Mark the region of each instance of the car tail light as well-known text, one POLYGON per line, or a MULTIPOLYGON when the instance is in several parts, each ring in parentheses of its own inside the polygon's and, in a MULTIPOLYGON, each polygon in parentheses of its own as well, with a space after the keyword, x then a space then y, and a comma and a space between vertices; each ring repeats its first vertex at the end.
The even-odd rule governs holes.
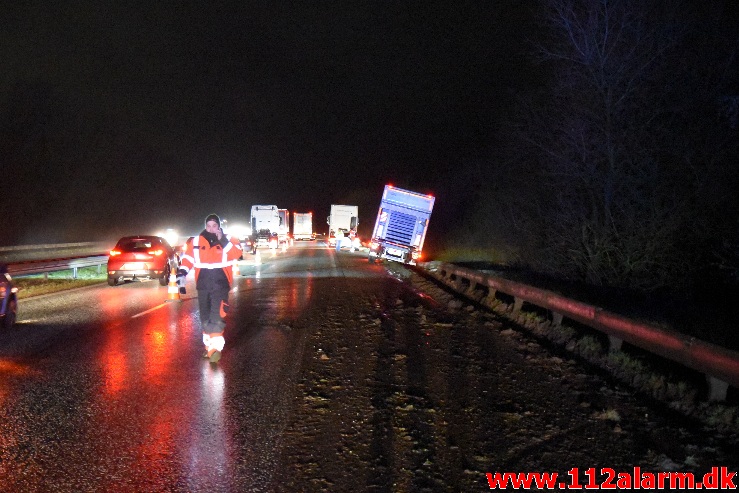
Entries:
POLYGON ((163 250, 159 249, 157 250, 149 251, 148 254, 156 256, 159 256, 163 254, 164 253, 163 250))
POLYGON ((112 249, 109 253, 111 257, 119 255, 122 253, 121 251, 113 250, 112 249))

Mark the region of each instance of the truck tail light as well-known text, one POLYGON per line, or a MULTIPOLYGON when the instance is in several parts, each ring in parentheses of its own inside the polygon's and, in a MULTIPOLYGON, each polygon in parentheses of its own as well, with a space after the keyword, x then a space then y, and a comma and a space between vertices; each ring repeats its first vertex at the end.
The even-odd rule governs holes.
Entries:
POLYGON ((373 241, 373 242, 370 243, 370 249, 374 251, 378 249, 379 247, 379 243, 373 241))
POLYGON ((412 254, 412 258, 413 260, 417 260, 421 258, 421 252, 419 251, 413 251, 412 254))

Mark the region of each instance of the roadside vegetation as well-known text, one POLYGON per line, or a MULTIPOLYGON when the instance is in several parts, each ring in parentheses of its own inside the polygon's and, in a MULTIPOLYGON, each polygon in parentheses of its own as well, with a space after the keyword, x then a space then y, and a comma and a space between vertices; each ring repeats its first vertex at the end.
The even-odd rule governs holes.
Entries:
POLYGON ((519 260, 543 272, 593 285, 653 292, 663 290, 690 292, 705 276, 739 279, 739 232, 737 195, 739 144, 739 101, 734 74, 736 47, 724 41, 734 38, 712 8, 701 7, 678 9, 660 0, 575 3, 563 0, 547 0, 538 18, 544 39, 531 47, 531 63, 543 76, 541 85, 519 101, 498 158, 506 166, 482 167, 480 198, 479 237, 465 236, 494 244, 504 244, 517 253, 519 260))
POLYGON ((590 2, 546 0, 535 10, 542 38, 530 47, 530 69, 541 75, 534 86, 517 98, 510 122, 489 163, 480 163, 464 181, 480 183, 459 233, 448 238, 450 255, 438 256, 440 260, 505 264, 505 274, 528 280, 534 276, 553 289, 565 290, 617 311, 642 312, 681 331, 718 344, 739 349, 739 337, 733 327, 739 311, 734 309, 739 291, 739 200, 735 192, 739 183, 739 96, 736 89, 736 44, 724 41, 737 36, 719 12, 730 4, 684 4, 681 9, 661 0, 590 2), (483 257, 487 245, 506 253, 483 257))
POLYGON ((18 277, 13 277, 13 282, 18 289, 18 298, 22 299, 72 289, 101 283, 106 281, 107 275, 106 271, 97 267, 86 267, 77 270, 77 279, 73 278, 73 273, 72 269, 48 273, 48 277, 42 274, 18 277))

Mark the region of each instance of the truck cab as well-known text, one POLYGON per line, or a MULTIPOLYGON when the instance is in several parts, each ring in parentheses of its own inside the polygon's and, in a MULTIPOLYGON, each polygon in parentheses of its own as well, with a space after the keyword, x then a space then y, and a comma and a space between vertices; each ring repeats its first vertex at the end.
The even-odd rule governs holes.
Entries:
POLYGON ((251 208, 251 227, 253 238, 253 254, 258 248, 265 247, 269 247, 273 234, 279 236, 281 224, 281 219, 279 210, 276 205, 253 205, 251 208))

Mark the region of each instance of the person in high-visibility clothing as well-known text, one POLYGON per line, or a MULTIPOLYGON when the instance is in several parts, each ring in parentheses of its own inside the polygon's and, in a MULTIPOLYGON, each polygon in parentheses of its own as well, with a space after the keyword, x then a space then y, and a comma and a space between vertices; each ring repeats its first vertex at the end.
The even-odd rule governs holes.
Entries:
POLYGON ((233 278, 233 264, 243 255, 239 239, 224 234, 219 216, 211 214, 205 219, 205 229, 196 237, 189 238, 185 244, 181 260, 181 267, 178 271, 178 284, 184 285, 184 279, 194 267, 199 304, 199 312, 205 348, 204 356, 214 363, 219 361, 225 344, 224 332, 226 316, 229 310, 228 297, 233 278))
POLYGON ((342 246, 342 242, 344 238, 344 234, 343 230, 339 229, 338 228, 335 234, 336 244, 336 252, 340 252, 341 246, 342 246))
POLYGON ((350 252, 354 250, 355 248, 356 230, 352 228, 353 229, 350 229, 348 237, 349 237, 349 248, 350 252))

